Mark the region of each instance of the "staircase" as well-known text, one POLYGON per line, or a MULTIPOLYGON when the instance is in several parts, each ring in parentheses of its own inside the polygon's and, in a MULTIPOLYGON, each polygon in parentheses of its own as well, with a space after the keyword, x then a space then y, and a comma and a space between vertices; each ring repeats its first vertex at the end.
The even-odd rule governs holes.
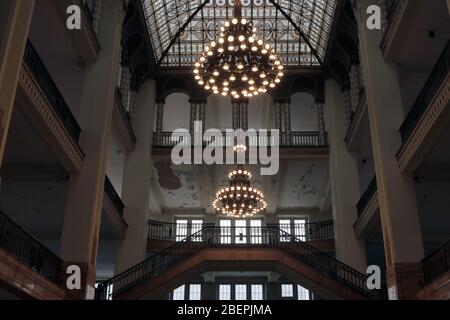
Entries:
POLYGON ((252 262, 258 261, 276 264, 281 264, 280 271, 293 274, 297 273, 311 281, 334 293, 334 297, 353 299, 383 299, 385 290, 368 290, 366 286, 367 276, 348 266, 274 226, 260 227, 254 230, 251 234, 250 241, 244 244, 231 243, 231 228, 209 226, 153 256, 139 264, 114 277, 99 284, 96 293, 96 299, 100 300, 141 298, 152 290, 160 292, 164 282, 189 272, 205 272, 204 268, 195 269, 204 263, 223 262, 233 260, 252 262))

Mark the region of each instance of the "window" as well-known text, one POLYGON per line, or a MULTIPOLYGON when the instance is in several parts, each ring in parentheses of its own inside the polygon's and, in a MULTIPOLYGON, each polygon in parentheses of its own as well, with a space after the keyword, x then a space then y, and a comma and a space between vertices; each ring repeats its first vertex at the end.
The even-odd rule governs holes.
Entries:
POLYGON ((294 220, 294 236, 298 239, 302 241, 305 241, 306 239, 306 229, 305 231, 306 224, 306 220, 304 219, 300 219, 302 220, 294 220))
POLYGON ((261 230, 262 225, 261 220, 251 220, 250 223, 250 242, 253 244, 261 244, 262 242, 262 228, 261 230))
POLYGON ((247 230, 246 225, 247 221, 245 220, 236 220, 235 223, 235 243, 238 244, 243 244, 247 243, 247 239, 246 234, 247 236, 247 230))
POLYGON ((231 300, 231 285, 220 285, 219 288, 219 300, 231 300))
POLYGON ((173 300, 185 300, 185 285, 183 285, 173 291, 172 301, 173 300))
POLYGON ((251 285, 251 300, 263 300, 263 285, 259 284, 255 285, 251 285))
POLYGON ((177 220, 176 223, 176 240, 177 242, 182 241, 187 238, 187 234, 188 234, 187 230, 188 220, 177 220))
POLYGON ((176 220, 176 241, 178 242, 183 241, 188 237, 194 234, 198 233, 195 237, 192 238, 192 241, 202 241, 201 234, 202 233, 199 233, 203 228, 203 220, 193 219, 180 219, 176 220))
POLYGON ((298 295, 298 300, 310 300, 309 290, 306 289, 299 285, 297 285, 298 295))
POLYGON ((235 300, 247 300, 247 285, 240 285, 240 284, 235 286, 235 300))
POLYGON ((190 284, 189 289, 189 300, 201 300, 201 285, 199 284, 190 284))
POLYGON ((197 235, 193 237, 192 241, 197 242, 198 242, 202 241, 201 232, 200 232, 203 228, 203 221, 201 220, 192 220, 191 223, 191 230, 190 234, 193 235, 197 235))
POLYGON ((280 241, 283 242, 289 242, 291 238, 291 237, 288 236, 288 233, 290 236, 291 232, 291 221, 289 220, 281 220, 279 221, 280 233, 280 241))
POLYGON ((280 242, 288 242, 292 241, 292 237, 288 236, 288 234, 294 236, 298 242, 298 240, 302 241, 306 241, 306 219, 279 219, 280 237, 280 242))
POLYGON ((231 220, 220 220, 220 228, 221 240, 221 244, 230 244, 231 242, 231 220))
POLYGON ((281 287, 281 297, 284 298, 290 298, 294 297, 293 286, 292 284, 282 284, 281 287))
POLYGON ((236 243, 237 244, 248 244, 246 243, 258 244, 262 243, 262 220, 228 220, 220 220, 221 234, 221 243, 224 244, 236 243))

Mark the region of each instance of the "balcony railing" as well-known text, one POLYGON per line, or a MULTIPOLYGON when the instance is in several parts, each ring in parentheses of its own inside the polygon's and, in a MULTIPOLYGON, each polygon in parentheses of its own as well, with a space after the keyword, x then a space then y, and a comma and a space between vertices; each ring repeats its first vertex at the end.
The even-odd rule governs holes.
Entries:
POLYGON ((442 85, 447 78, 450 68, 450 42, 448 42, 443 53, 439 59, 426 83, 401 127, 400 131, 403 143, 406 143, 430 106, 442 85))
POLYGON ((55 283, 59 282, 60 271, 62 260, 43 245, 31 235, 17 224, 5 214, 0 211, 0 247, 8 252, 21 262, 29 267, 34 271, 55 283))
POLYGON ((360 218, 363 214, 367 208, 370 202, 373 198, 375 195, 377 191, 377 180, 375 176, 362 196, 360 200, 357 205, 358 218, 360 218))
POLYGON ((81 130, 76 120, 71 111, 51 77, 45 66, 30 41, 27 42, 24 58, 24 61, 29 70, 40 87, 42 91, 60 120, 75 143, 78 143, 81 130))
MULTIPOLYGON (((251 146, 269 147, 267 146, 298 147, 327 147, 327 141, 326 134, 324 134, 324 141, 321 141, 319 132, 291 132, 290 135, 283 133, 280 134, 279 139, 272 138, 269 131, 266 136, 257 136, 249 138, 248 144, 251 146)), ((189 147, 194 144, 193 139, 189 140, 188 138, 189 134, 180 134, 174 135, 174 140, 172 140, 173 132, 162 132, 161 134, 154 133, 153 140, 153 147, 174 147, 175 145, 179 145, 189 147), (191 144, 187 143, 191 140, 191 144)), ((216 141, 212 138, 208 139, 209 142, 203 141, 201 146, 223 147, 224 144, 234 146, 234 138, 229 142, 225 131, 223 134, 223 141, 216 141)))
POLYGON ((124 210, 125 205, 124 204, 121 199, 121 198, 117 193, 108 176, 105 176, 104 192, 107 195, 114 207, 122 218, 123 218, 124 210))
MULTIPOLYGON (((181 224, 161 222, 152 220, 148 220, 148 239, 155 240, 180 241, 184 240, 189 235, 199 231, 203 228, 212 227, 216 225, 207 223, 201 224, 181 224)), ((293 226, 294 234, 303 241, 308 241, 329 240, 334 239, 334 234, 333 221, 325 221, 325 222, 298 224, 293 226)), ((255 227, 248 226, 244 227, 221 227, 226 235, 230 238, 230 243, 255 243, 254 240, 258 238, 261 233, 261 230, 266 227, 255 227)), ((268 224, 267 227, 278 228, 282 230, 287 230, 278 224, 268 224)))
POLYGON ((432 282, 440 277, 450 271, 450 241, 446 243, 432 254, 423 260, 422 263, 425 283, 428 284, 432 282))

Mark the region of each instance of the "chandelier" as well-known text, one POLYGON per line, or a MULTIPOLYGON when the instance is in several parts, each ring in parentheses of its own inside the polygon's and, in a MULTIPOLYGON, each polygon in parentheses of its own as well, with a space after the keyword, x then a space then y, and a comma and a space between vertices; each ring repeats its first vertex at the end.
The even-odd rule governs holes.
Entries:
POLYGON ((198 84, 208 91, 237 99, 242 97, 249 98, 266 92, 280 83, 283 76, 283 66, 277 56, 274 49, 256 36, 257 29, 253 27, 253 23, 242 17, 242 10, 240 0, 235 0, 235 9, 233 18, 222 26, 218 42, 214 41, 206 47, 199 60, 195 63, 194 74, 198 84))
MULTIPOLYGON (((251 187, 251 183, 250 181, 252 176, 250 172, 243 169, 242 165, 238 165, 237 170, 230 172, 228 176, 229 180, 229 186, 218 191, 215 199, 213 202, 213 206, 217 213, 225 215, 234 218, 246 218, 263 213, 267 207, 267 203, 264 199, 263 193, 257 189, 251 187)), ((235 151, 240 152, 246 150, 245 146, 235 147, 235 151)))

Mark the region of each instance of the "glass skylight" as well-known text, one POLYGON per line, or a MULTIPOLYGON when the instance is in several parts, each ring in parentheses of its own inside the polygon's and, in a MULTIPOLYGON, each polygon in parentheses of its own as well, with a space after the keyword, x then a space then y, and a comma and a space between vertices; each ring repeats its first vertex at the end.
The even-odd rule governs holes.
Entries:
MULTIPOLYGON (((319 66, 325 57, 336 7, 337 0, 241 0, 243 11, 243 15, 253 22, 261 37, 275 49, 283 64, 287 66, 310 67, 319 66)), ((163 67, 184 66, 192 66, 207 44, 218 38, 220 28, 224 22, 233 16, 234 0, 141 0, 142 2, 155 58, 159 65, 163 67)))

